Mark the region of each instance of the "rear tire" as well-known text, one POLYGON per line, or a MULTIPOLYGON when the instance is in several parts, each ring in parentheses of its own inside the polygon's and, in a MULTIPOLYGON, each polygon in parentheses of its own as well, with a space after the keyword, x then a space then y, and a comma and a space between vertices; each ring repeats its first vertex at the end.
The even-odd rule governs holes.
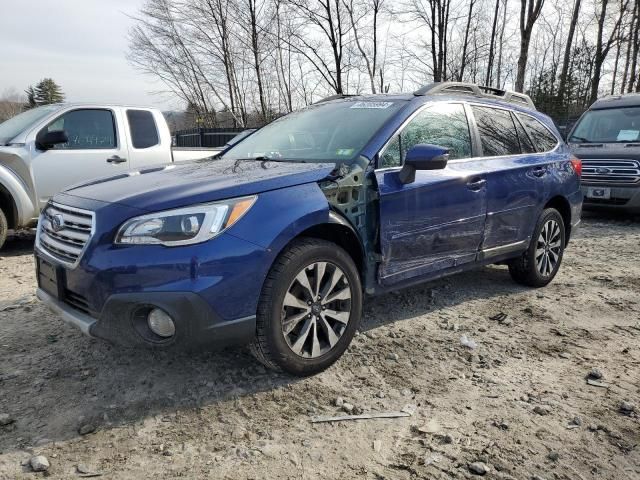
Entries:
POLYGON ((359 273, 352 258, 338 245, 320 239, 304 238, 295 241, 278 257, 267 276, 261 294, 257 311, 257 335, 251 349, 255 357, 268 368, 279 370, 298 376, 309 376, 323 371, 340 358, 352 340, 361 318, 363 297, 359 273))
POLYGON ((7 219, 3 211, 0 208, 0 249, 3 247, 7 237, 8 233, 8 224, 7 219))
POLYGON ((520 257, 509 262, 509 271, 514 281, 523 285, 538 288, 548 285, 553 279, 560 268, 566 243, 566 235, 564 222, 560 213, 552 208, 544 210, 539 218, 527 251, 520 257))

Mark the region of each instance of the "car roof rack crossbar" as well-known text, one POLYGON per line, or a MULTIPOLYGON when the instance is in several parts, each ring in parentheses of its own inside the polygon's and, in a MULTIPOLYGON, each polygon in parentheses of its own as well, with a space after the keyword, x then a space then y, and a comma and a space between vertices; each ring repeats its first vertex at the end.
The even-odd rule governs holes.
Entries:
POLYGON ((335 94, 337 95, 332 95, 321 99, 313 103, 317 104, 334 100, 342 99, 352 97, 358 95, 348 94, 335 94))
POLYGON ((486 98, 496 99, 534 109, 536 108, 533 102, 529 96, 525 94, 486 86, 480 86, 475 84, 462 82, 436 82, 425 86, 414 92, 414 96, 422 96, 436 94, 463 94, 486 98))

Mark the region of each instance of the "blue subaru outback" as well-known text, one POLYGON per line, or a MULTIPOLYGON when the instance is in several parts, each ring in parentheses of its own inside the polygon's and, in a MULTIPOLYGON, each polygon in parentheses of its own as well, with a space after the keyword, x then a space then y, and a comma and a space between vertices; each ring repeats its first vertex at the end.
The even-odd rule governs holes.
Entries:
POLYGON ((335 96, 276 120, 242 140, 214 159, 140 170, 71 188, 55 196, 41 215, 36 242, 37 296, 64 319, 86 333, 121 345, 165 347, 251 344, 253 352, 265 365, 298 375, 309 375, 325 369, 343 354, 359 325, 364 295, 374 295, 488 264, 505 263, 515 281, 533 287, 545 286, 555 277, 571 234, 579 222, 581 210, 580 167, 548 117, 536 112, 528 96, 455 82, 430 85, 409 95, 335 96))

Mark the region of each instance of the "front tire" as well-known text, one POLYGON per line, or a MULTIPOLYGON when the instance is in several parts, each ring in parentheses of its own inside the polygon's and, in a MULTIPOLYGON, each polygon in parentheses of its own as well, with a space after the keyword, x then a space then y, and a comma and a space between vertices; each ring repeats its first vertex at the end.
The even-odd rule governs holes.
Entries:
POLYGON ((3 247, 8 235, 8 224, 6 216, 2 210, 0 208, 0 249, 3 247))
POLYGON ((257 310, 257 335, 251 349, 254 356, 267 367, 299 376, 307 376, 323 371, 340 358, 353 338, 361 317, 363 296, 359 274, 352 258, 338 245, 320 239, 306 238, 294 241, 276 260, 265 280, 257 310))
POLYGON ((528 249, 522 256, 509 262, 509 271, 514 281, 523 285, 537 288, 546 286, 552 281, 560 268, 566 243, 565 227, 563 218, 557 210, 550 208, 544 210, 539 218, 528 249))

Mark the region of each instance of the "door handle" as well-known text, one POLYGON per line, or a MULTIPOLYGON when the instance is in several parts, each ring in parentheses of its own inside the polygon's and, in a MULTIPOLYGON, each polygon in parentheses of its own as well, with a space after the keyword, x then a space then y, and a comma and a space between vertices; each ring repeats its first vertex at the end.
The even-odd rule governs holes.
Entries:
POLYGON ((117 164, 123 163, 127 161, 126 159, 118 156, 119 155, 114 155, 106 160, 108 163, 117 164))
POLYGON ((486 182, 486 179, 481 178, 479 179, 475 179, 466 183, 467 187, 468 188, 473 191, 478 191, 482 189, 486 182))
POLYGON ((543 177, 547 172, 547 171, 546 167, 540 166, 536 167, 535 167, 532 172, 535 177, 543 177))

